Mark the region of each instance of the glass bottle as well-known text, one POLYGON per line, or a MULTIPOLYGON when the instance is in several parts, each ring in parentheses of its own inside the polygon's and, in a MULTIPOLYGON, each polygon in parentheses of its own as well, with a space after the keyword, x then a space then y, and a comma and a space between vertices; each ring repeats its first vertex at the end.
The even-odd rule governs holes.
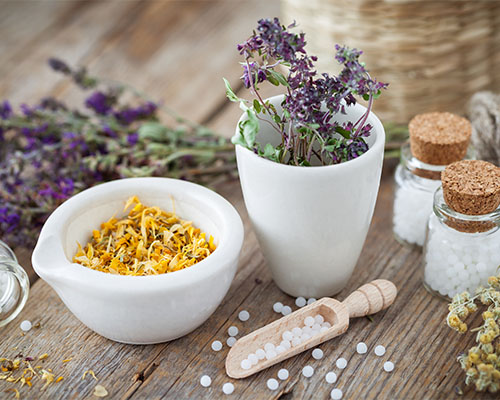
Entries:
POLYGON ((456 294, 467 290, 472 294, 478 286, 486 284, 489 276, 497 275, 497 269, 500 265, 500 207, 490 213, 482 215, 468 215, 459 213, 450 208, 444 200, 442 187, 434 194, 433 212, 429 218, 427 235, 423 253, 424 279, 424 286, 432 292, 446 298, 451 298, 456 294))
POLYGON ((5 325, 16 317, 23 308, 27 300, 29 292, 29 279, 24 269, 20 266, 14 253, 5 243, 0 240, 0 327, 5 325))

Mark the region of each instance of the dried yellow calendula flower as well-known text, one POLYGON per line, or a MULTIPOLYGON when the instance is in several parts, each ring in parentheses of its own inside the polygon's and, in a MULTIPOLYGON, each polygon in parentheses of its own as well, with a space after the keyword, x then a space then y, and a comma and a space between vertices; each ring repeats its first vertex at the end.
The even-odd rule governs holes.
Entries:
POLYGON ((98 380, 95 374, 92 370, 88 370, 86 371, 85 371, 82 377, 82 380, 84 380, 87 374, 91 375, 97 382, 98 380))
POLYGON ((130 208, 129 214, 120 219, 112 218, 101 224, 101 230, 94 230, 90 242, 83 248, 78 243, 78 250, 73 259, 74 262, 95 270, 114 274, 138 276, 143 275, 154 275, 177 271, 191 266, 209 256, 216 248, 213 237, 206 240, 206 235, 197 228, 193 227, 191 222, 182 220, 173 212, 166 212, 157 207, 149 207, 142 204, 138 198, 134 196, 127 200, 124 211, 130 208))
POLYGON ((96 385, 96 387, 94 389, 94 396, 99 397, 106 397, 108 394, 107 390, 101 385, 96 385))

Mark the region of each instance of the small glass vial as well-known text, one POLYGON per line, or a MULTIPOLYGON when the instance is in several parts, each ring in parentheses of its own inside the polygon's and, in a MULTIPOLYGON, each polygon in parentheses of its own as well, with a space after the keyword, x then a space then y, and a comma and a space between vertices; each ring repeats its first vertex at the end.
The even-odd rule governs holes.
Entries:
POLYGON ((0 240, 0 327, 5 325, 16 317, 22 310, 27 300, 29 292, 29 279, 24 269, 20 266, 14 253, 5 243, 0 240))
POLYGON ((461 160, 466 156, 472 129, 469 121, 455 114, 435 112, 418 115, 411 120, 409 126, 410 142, 402 146, 400 162, 395 173, 395 189, 393 211, 393 231, 396 238, 400 243, 407 245, 420 246, 424 244, 427 222, 432 210, 434 193, 441 183, 441 173, 449 163, 461 160))
POLYGON ((455 295, 467 291, 474 293, 477 287, 486 284, 489 277, 498 273, 497 269, 500 265, 500 184, 500 169, 483 161, 462 161, 450 165, 443 173, 443 187, 438 189, 434 196, 433 213, 429 218, 427 235, 423 253, 424 277, 424 286, 432 292, 446 298, 451 298, 455 295), (491 183, 489 188, 484 186, 487 181, 491 183), (491 197, 493 187, 496 194, 491 197), (478 191, 478 187, 482 188, 482 194, 478 191))

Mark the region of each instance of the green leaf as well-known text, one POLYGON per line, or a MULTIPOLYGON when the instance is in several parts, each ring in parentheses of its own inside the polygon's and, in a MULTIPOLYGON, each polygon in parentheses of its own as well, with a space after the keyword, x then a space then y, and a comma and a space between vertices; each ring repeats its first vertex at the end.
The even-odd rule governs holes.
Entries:
POLYGON ((344 137, 344 138, 349 139, 351 134, 351 132, 339 126, 338 125, 335 129, 335 131, 344 137))
POLYGON ((269 143, 267 143, 264 149, 263 155, 264 157, 269 158, 275 155, 276 151, 274 147, 269 143))
POLYGON ((236 95, 232 89, 228 80, 224 78, 223 79, 225 84, 226 90, 226 95, 229 100, 233 102, 239 102, 240 100, 237 95, 236 95))
POLYGON ((361 97, 366 101, 368 101, 370 96, 368 95, 370 94, 365 94, 361 97))
POLYGON ((282 124, 280 123, 282 122, 280 117, 279 116, 275 114, 275 115, 272 116, 273 121, 278 124, 282 124))
POLYGON ((246 111, 248 119, 244 120, 239 123, 239 131, 231 140, 233 144, 238 144, 250 149, 254 148, 256 136, 259 130, 259 123, 254 110, 248 108, 246 111))
POLYGON ((258 113, 262 112, 261 111, 261 107, 262 109, 260 102, 256 99, 253 100, 253 104, 254 110, 258 113))
MULTIPOLYGON (((289 85, 284 75, 278 72, 273 70, 270 70, 268 71, 271 77, 284 86, 289 87, 289 85)), ((268 79, 269 81, 269 77, 268 75, 268 79)))
POLYGON ((276 86, 279 86, 280 82, 273 76, 270 73, 270 71, 268 71, 267 78, 270 83, 276 86))
POLYGON ((145 139, 150 139, 154 141, 161 141, 166 139, 168 135, 168 128, 160 123, 158 122, 146 122, 140 126, 138 130, 138 134, 140 139, 144 140, 145 139))

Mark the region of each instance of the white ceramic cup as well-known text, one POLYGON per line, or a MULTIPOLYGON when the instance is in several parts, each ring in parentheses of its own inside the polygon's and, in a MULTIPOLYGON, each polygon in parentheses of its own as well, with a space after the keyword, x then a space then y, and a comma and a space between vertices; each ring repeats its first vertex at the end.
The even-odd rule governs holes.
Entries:
MULTIPOLYGON (((261 248, 276 284, 285 292, 293 296, 320 297, 336 294, 344 288, 353 272, 363 246, 372 217, 379 188, 383 159, 385 136, 383 125, 374 114, 370 113, 367 122, 373 126, 372 133, 367 139, 369 150, 357 158, 337 165, 304 167, 279 164, 260 157, 253 152, 241 146, 236 146, 237 163, 246 207, 261 248)), ((281 136, 268 124, 260 123, 260 132, 256 140, 263 146, 267 143, 277 144, 281 136)), ((338 115, 337 120, 341 122, 348 120, 355 121, 367 110, 361 105, 346 107, 347 115, 338 115)), ((282 96, 276 96, 269 99, 280 112, 282 96)), ((245 119, 245 113, 239 120, 245 119)))

